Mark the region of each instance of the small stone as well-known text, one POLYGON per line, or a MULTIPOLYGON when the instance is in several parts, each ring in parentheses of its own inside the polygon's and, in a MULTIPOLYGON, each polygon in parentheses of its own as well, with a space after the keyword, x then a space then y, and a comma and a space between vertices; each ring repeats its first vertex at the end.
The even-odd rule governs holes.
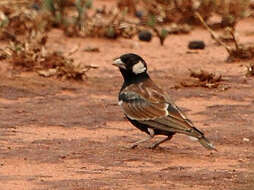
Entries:
POLYGON ((93 47, 89 46, 85 48, 84 51, 89 52, 100 52, 99 48, 97 47, 93 47))
POLYGON ((65 159, 67 157, 65 156, 60 156, 61 159, 65 159))
POLYGON ((146 30, 141 30, 143 31, 140 31, 138 35, 139 39, 139 40, 148 42, 151 41, 152 37, 152 33, 150 31, 146 30))
POLYGON ((243 138, 244 143, 245 142, 249 142, 251 140, 247 138, 243 138))
POLYGON ((205 47, 205 43, 203 41, 199 40, 193 40, 195 41, 190 41, 188 45, 188 48, 191 49, 204 49, 205 47))
POLYGON ((49 77, 55 75, 57 73, 57 69, 53 68, 51 69, 45 70, 41 70, 37 71, 39 75, 45 77, 49 77))
POLYGON ((39 4, 35 2, 35 4, 34 2, 31 6, 31 8, 37 11, 41 10, 40 9, 40 5, 39 4))
POLYGON ((143 12, 141 10, 137 10, 135 13, 135 16, 138 18, 142 18, 143 16, 143 12))

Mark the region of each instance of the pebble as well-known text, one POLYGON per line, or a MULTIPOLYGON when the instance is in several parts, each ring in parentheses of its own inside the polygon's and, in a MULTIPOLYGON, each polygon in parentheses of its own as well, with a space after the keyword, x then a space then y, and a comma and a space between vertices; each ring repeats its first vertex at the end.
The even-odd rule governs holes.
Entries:
POLYGON ((248 138, 243 138, 244 143, 245 142, 249 142, 251 140, 248 138))
POLYGON ((193 40, 195 41, 190 41, 188 45, 188 48, 191 49, 204 49, 205 47, 205 43, 203 41, 199 40, 193 40))
POLYGON ((152 33, 150 31, 146 30, 141 30, 143 31, 140 31, 138 35, 139 39, 139 40, 148 42, 151 41, 152 37, 152 33))
POLYGON ((135 16, 139 18, 142 18, 143 16, 143 12, 141 10, 137 10, 135 13, 135 16))

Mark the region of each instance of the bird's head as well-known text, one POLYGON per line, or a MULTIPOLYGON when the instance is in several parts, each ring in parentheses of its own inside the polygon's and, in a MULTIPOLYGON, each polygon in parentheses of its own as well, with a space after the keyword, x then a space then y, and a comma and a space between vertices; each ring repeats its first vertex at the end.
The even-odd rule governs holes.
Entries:
POLYGON ((117 66, 121 70, 124 72, 132 73, 136 75, 143 73, 147 71, 147 67, 145 61, 139 56, 135 54, 131 53, 122 55, 118 58, 117 58, 113 61, 113 65, 117 66))
POLYGON ((147 66, 145 61, 139 56, 135 54, 131 53, 127 54, 124 54, 117 58, 113 61, 113 65, 118 67, 120 70, 120 71, 122 74, 125 81, 128 80, 134 79, 140 76, 147 75, 146 73, 147 71, 147 66))

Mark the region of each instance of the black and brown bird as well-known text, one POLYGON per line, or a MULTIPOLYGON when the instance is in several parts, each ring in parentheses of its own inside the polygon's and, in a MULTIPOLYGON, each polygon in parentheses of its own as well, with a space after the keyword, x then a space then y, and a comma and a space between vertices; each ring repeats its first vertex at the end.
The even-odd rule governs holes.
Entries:
POLYGON ((157 147, 158 145, 171 139, 175 133, 185 134, 196 139, 206 148, 212 150, 216 150, 213 146, 200 130, 197 129, 193 124, 175 104, 170 98, 168 94, 155 84, 150 78, 147 72, 147 64, 141 57, 135 54, 129 53, 130 54, 125 54, 114 60, 113 64, 119 68, 124 80, 122 87, 119 93, 119 104, 128 120, 136 127, 142 131, 148 134, 147 138, 137 141, 130 148, 134 148, 141 143, 150 140, 156 135, 165 135, 166 137, 151 145, 151 149, 157 147))

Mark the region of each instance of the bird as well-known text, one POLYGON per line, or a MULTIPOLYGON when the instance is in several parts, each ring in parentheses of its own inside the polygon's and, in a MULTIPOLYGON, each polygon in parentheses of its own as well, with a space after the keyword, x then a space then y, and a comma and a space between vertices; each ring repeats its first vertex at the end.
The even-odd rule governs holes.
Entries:
POLYGON ((216 150, 213 144, 205 137, 204 133, 197 129, 194 125, 171 99, 168 93, 167 93, 161 88, 153 82, 148 73, 147 64, 142 57, 133 53, 126 53, 113 60, 113 65, 118 67, 123 77, 123 83, 118 96, 118 103, 127 119, 130 123, 140 130, 147 134, 147 137, 136 142, 131 145, 130 148, 135 148, 140 144, 151 140, 154 136, 161 135, 165 136, 164 138, 152 144, 152 145, 148 147, 153 149, 157 147, 161 144, 172 139, 173 136, 178 133, 187 135, 191 138, 196 140, 208 150, 216 150))

